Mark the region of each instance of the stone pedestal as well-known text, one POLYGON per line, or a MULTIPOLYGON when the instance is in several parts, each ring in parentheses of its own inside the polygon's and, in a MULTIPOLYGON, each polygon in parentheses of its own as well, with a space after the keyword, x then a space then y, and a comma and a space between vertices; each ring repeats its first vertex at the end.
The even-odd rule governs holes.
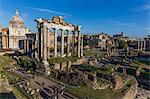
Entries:
POLYGON ((44 67, 45 67, 46 75, 50 75, 50 71, 49 64, 47 61, 43 61, 44 67))

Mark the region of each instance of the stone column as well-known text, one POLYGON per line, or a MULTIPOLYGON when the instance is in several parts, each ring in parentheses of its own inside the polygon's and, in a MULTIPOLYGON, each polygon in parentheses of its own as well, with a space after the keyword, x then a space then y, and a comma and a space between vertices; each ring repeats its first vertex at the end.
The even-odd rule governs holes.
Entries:
POLYGON ((138 40, 138 52, 140 48, 140 40, 138 40))
POLYGON ((38 48, 38 60, 42 61, 41 60, 42 56, 41 58, 42 54, 41 56, 42 52, 41 54, 42 50, 42 32, 41 34, 42 30, 42 26, 41 23, 38 23, 38 36, 37 40, 38 48))
POLYGON ((73 32, 72 37, 72 51, 71 55, 74 56, 76 56, 75 49, 75 40, 76 36, 75 35, 75 31, 71 31, 73 32))
POLYGON ((48 38, 47 27, 44 26, 43 29, 43 34, 42 32, 43 36, 43 61, 47 61, 47 60, 48 56, 47 58, 48 53, 47 46, 48 42, 48 38))
POLYGON ((77 56, 80 57, 80 40, 81 42, 80 37, 80 31, 78 31, 78 38, 77 51, 77 56))
POLYGON ((57 57, 57 30, 58 29, 54 28, 54 57, 57 57))
POLYGON ((141 47, 140 49, 142 52, 143 48, 143 41, 141 41, 141 47))
MULTIPOLYGON (((50 57, 50 36, 49 32, 47 32, 48 34, 48 46, 47 44, 48 50, 48 57, 50 57)), ((48 28, 48 30, 49 30, 49 29, 48 28)))
POLYGON ((43 57, 42 61, 44 65, 46 72, 47 75, 51 74, 50 73, 49 64, 47 60, 48 56, 48 52, 47 48, 48 42, 48 28, 45 26, 43 26, 43 32, 42 30, 43 38, 43 57))
POLYGON ((41 43, 40 41, 41 45, 41 49, 40 47, 41 51, 41 61, 43 58, 43 52, 44 54, 43 49, 43 44, 44 32, 43 34, 44 29, 43 31, 44 28, 42 26, 41 35, 41 43))
POLYGON ((36 38, 35 43, 35 50, 36 48, 35 53, 35 59, 39 60, 38 53, 38 33, 34 34, 36 35, 35 40, 36 38))
POLYGON ((70 41, 69 30, 67 30, 67 56, 69 56, 70 50, 70 41))
POLYGON ((82 33, 81 40, 81 57, 83 57, 83 35, 82 33))
POLYGON ((146 45, 146 40, 144 38, 144 42, 143 51, 145 51, 146 45))
POLYGON ((26 50, 26 38, 24 41, 24 53, 28 52, 26 50))
POLYGON ((29 50, 29 40, 27 38, 26 43, 27 49, 26 47, 27 51, 26 51, 28 54, 29 50))
POLYGON ((63 58, 64 52, 64 30, 61 29, 61 55, 63 58))
POLYGON ((35 58, 35 41, 36 40, 32 39, 32 49, 31 50, 32 54, 32 58, 35 58))

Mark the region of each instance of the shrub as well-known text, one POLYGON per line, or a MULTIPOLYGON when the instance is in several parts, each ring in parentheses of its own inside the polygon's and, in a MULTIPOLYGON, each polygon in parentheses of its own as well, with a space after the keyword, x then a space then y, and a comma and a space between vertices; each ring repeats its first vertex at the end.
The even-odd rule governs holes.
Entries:
POLYGON ((70 72, 61 72, 60 74, 59 72, 57 79, 60 80, 65 83, 71 86, 75 86, 84 85, 84 77, 80 74, 77 72, 72 73, 70 72))

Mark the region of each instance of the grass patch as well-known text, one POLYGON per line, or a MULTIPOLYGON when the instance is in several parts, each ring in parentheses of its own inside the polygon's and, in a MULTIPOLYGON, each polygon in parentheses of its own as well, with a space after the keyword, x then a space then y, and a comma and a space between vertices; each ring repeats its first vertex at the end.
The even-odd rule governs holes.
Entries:
POLYGON ((110 99, 111 97, 111 96, 115 93, 111 91, 113 90, 108 89, 96 90, 92 89, 94 88, 82 86, 77 86, 79 87, 67 88, 67 90, 68 92, 78 97, 83 99, 84 98, 89 95, 90 99, 99 99, 97 98, 106 99, 110 99))
POLYGON ((15 66, 11 63, 14 62, 15 62, 11 57, 7 56, 0 56, 0 77, 2 75, 6 75, 8 80, 10 84, 12 84, 13 89, 13 93, 16 97, 18 99, 27 99, 26 96, 27 95, 23 95, 27 92, 21 90, 24 90, 22 89, 18 86, 14 84, 13 86, 13 82, 14 83, 22 78, 23 77, 19 75, 11 72, 9 72, 5 69, 3 68, 8 68, 9 67, 10 68, 15 66))
POLYGON ((27 97, 23 95, 25 94, 21 93, 13 84, 12 88, 13 86, 13 91, 12 91, 16 98, 19 99, 27 99, 27 97))
POLYGON ((15 66, 11 63, 13 62, 14 62, 14 60, 8 56, 0 56, 0 71, 3 71, 4 66, 5 68, 7 67, 12 67, 15 66), (9 65, 11 64, 11 66, 9 65))
POLYGON ((110 89, 99 89, 95 90, 91 87, 83 86, 73 87, 69 87, 65 90, 72 94, 78 97, 83 99, 84 98, 88 96, 91 98, 89 99, 119 99, 123 98, 124 94, 128 91, 131 86, 135 87, 135 80, 131 79, 124 87, 120 89, 115 91, 110 89))

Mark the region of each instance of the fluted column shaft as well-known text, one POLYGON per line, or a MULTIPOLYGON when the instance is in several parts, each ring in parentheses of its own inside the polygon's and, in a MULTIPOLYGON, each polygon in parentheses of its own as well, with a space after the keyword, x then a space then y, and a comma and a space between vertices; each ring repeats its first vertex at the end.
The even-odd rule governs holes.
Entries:
POLYGON ((54 28, 54 57, 57 57, 57 29, 54 28))
POLYGON ((64 54, 64 30, 61 29, 61 56, 65 55, 64 54))

